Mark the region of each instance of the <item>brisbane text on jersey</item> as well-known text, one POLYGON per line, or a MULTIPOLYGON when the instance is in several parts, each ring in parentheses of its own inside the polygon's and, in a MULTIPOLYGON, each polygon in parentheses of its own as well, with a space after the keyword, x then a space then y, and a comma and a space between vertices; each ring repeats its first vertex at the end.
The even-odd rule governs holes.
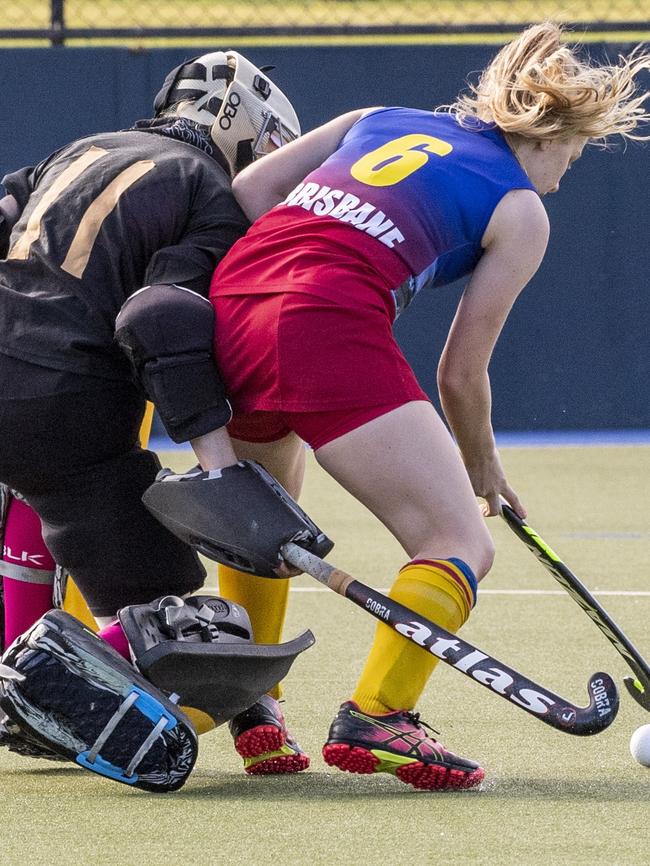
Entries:
POLYGON ((376 238, 390 248, 404 241, 404 235, 384 213, 369 202, 362 203, 356 195, 313 182, 300 182, 283 203, 288 206, 301 206, 319 216, 328 216, 350 224, 376 238))

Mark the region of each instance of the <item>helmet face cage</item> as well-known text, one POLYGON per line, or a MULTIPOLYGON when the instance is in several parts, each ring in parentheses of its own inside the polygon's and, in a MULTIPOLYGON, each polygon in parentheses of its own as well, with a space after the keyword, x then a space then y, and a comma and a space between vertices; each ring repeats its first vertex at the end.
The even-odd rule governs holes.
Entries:
POLYGON ((285 95, 262 71, 235 51, 208 53, 178 68, 170 84, 169 79, 155 101, 157 112, 176 102, 174 114, 209 127, 211 138, 227 159, 232 176, 248 163, 270 151, 270 143, 278 147, 298 137, 300 133, 300 125, 294 109, 285 95))
POLYGON ((252 146, 253 154, 253 158, 256 159, 269 152, 271 144, 276 149, 296 139, 299 136, 283 125, 281 119, 270 112, 263 111, 263 122, 257 137, 252 146))

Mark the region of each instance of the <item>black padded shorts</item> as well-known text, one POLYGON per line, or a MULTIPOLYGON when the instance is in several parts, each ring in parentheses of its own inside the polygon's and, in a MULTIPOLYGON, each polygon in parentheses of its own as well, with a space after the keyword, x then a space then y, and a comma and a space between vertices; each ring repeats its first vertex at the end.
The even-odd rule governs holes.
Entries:
POLYGON ((95 616, 111 616, 123 605, 148 602, 164 594, 183 595, 202 587, 206 573, 195 553, 158 523, 145 508, 140 499, 161 466, 156 455, 139 447, 138 436, 145 400, 129 381, 115 381, 54 371, 0 355, 0 481, 19 491, 41 517, 44 540, 55 561, 71 573, 95 616))

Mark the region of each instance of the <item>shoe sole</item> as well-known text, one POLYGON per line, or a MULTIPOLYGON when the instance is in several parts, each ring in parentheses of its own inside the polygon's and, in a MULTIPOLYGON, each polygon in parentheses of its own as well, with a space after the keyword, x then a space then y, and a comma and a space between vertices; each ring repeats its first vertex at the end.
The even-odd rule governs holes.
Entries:
POLYGON ((306 754, 294 751, 290 746, 286 745, 286 736, 282 730, 272 725, 259 725, 244 732, 235 739, 235 749, 245 761, 245 772, 250 775, 292 774, 303 771, 309 767, 310 759, 306 754), (248 763, 255 758, 254 763, 248 763))
POLYGON ((358 746, 336 743, 323 746, 323 756, 326 763, 344 771, 360 774, 372 774, 378 772, 387 772, 395 776, 401 781, 421 790, 455 790, 476 787, 484 778, 484 771, 481 767, 469 772, 437 764, 431 764, 418 761, 405 762, 404 758, 384 751, 380 752, 381 757, 373 751, 358 746))
POLYGON ((271 775, 294 774, 307 769, 310 764, 310 760, 307 755, 293 752, 290 754, 268 754, 260 758, 259 762, 245 767, 245 772, 250 775, 271 775))
POLYGON ((242 732, 234 741, 235 748, 239 755, 244 758, 254 758, 268 752, 278 751, 285 743, 286 738, 284 732, 279 728, 273 725, 259 725, 242 732))

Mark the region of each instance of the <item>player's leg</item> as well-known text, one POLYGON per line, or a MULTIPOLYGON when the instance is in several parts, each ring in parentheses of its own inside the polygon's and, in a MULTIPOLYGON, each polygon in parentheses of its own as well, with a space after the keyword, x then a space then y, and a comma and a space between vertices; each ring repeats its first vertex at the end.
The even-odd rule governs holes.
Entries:
MULTIPOLYGON (((154 480, 160 466, 156 456, 136 446, 145 402, 128 383, 112 385, 99 380, 64 381, 76 390, 61 392, 59 376, 53 372, 43 384, 34 384, 35 397, 22 394, 23 386, 29 387, 36 373, 29 364, 16 363, 19 375, 3 369, 8 387, 19 379, 23 383, 15 396, 10 387, 0 389, 0 413, 6 438, 0 453, 0 479, 24 493, 42 519, 44 539, 54 558, 74 576, 95 617, 113 618, 117 610, 131 603, 148 602, 161 595, 187 595, 202 586, 205 573, 195 554, 157 522, 142 505, 141 496, 154 480)), ((108 639, 125 655, 129 655, 119 628, 108 639)))
MULTIPOLYGON (((155 480, 160 465, 155 455, 135 447, 131 451, 78 472, 74 503, 67 501, 66 494, 58 488, 48 494, 35 498, 43 519, 45 538, 62 563, 69 563, 96 619, 103 624, 99 635, 127 659, 137 651, 128 629, 113 619, 119 609, 141 602, 146 609, 153 598, 190 595, 202 585, 205 573, 196 555, 189 546, 180 541, 152 516, 142 503, 143 494, 155 480)), ((212 660, 202 653, 198 659, 208 670, 200 677, 201 694, 212 695, 205 683, 212 683, 217 691, 231 678, 237 680, 236 657, 229 656, 225 673, 222 662, 216 671, 211 666, 212 660)), ((214 726, 215 718, 200 705, 182 703, 200 734, 214 726)), ((267 676, 259 689, 250 694, 251 705, 286 673, 287 668, 281 668, 276 674, 267 676)), ((248 656, 242 671, 243 680, 233 689, 239 696, 252 676, 251 660, 248 656)), ((283 744, 273 758, 288 757, 297 760, 301 753, 298 747, 292 748, 283 744)), ((263 667, 282 655, 265 653, 259 646, 254 661, 263 667)), ((238 700, 234 713, 248 705, 238 700)), ((199 619, 205 629, 205 617, 199 619)), ((290 741, 285 728, 285 740, 290 741)))
POLYGON ((44 538, 55 557, 73 575, 95 619, 113 618, 121 607, 145 602, 162 595, 185 595, 202 587, 205 572, 192 551, 180 543, 151 516, 140 500, 161 467, 155 455, 138 447, 77 471, 75 489, 68 491, 59 485, 32 498, 43 520, 44 538))
MULTIPOLYGON (((131 383, 110 383, 81 376, 64 380, 67 390, 60 389, 57 371, 32 386, 41 390, 34 397, 29 394, 30 377, 44 376, 27 364, 16 365, 24 380, 19 395, 1 394, 0 403, 6 439, 0 452, 0 479, 23 494, 41 518, 44 540, 54 560, 73 575, 95 616, 113 616, 123 605, 147 601, 166 593, 179 595, 202 587, 203 573, 195 556, 152 517, 141 502, 141 496, 155 478, 160 466, 156 456, 138 447, 138 434, 146 402, 131 383)), ((7 390, 12 384, 7 372, 7 390)))
POLYGON ((56 580, 61 582, 61 587, 55 593, 55 598, 57 595, 62 599, 61 608, 82 622, 89 628, 94 631, 98 631, 98 625, 96 620, 89 608, 87 603, 74 580, 65 570, 59 567, 56 573, 56 580))
MULTIPOLYGON (((493 547, 458 451, 437 413, 428 402, 410 402, 326 444, 315 452, 320 464, 385 524, 412 559, 399 573, 389 596, 427 617, 455 633, 467 619, 475 601, 477 581, 485 575, 492 563, 493 547)), ((483 774, 476 764, 454 756, 426 735, 413 710, 438 660, 402 638, 381 623, 351 701, 344 703, 332 726, 324 752, 327 762, 356 773, 386 770, 419 787, 464 787, 479 783, 483 774)))
MULTIPOLYGON (((430 560, 456 558, 464 563, 427 563, 408 579, 422 597, 415 606, 434 619, 448 606, 457 626, 468 616, 474 571, 485 573, 489 540, 462 463, 441 420, 435 414, 393 337, 391 310, 371 301, 353 307, 308 294, 289 293, 276 296, 220 296, 216 298, 217 359, 234 401, 260 411, 265 405, 281 406, 290 428, 315 449, 326 469, 385 522, 411 556, 430 560), (398 419, 388 431, 379 416, 391 419, 397 413, 398 419), (385 407, 362 419, 365 407, 385 407), (238 353, 225 350, 235 336, 238 353), (376 424, 374 436, 358 433, 376 424), (416 410, 406 408, 407 401, 418 401, 416 410), (387 413, 388 405, 402 407, 387 413), (423 443, 418 442, 422 427, 423 443)), ((388 676, 389 695, 383 685, 385 667, 395 670, 411 665, 411 658, 403 655, 402 638, 395 634, 395 643, 381 651, 381 669, 373 662, 370 673, 376 682, 361 682, 361 688, 371 699, 405 712, 414 696, 401 694, 396 675, 388 676)), ((421 685, 429 673, 427 656, 418 650, 422 658, 415 661, 421 685)), ((408 577, 401 575, 399 585, 405 585, 408 577)), ((336 276, 345 285, 345 272, 336 276)), ((351 284, 351 297, 357 288, 351 284)))
MULTIPOLYGON (((63 600, 61 607, 66 611, 81 621, 88 627, 97 630, 97 623, 80 591, 72 577, 62 574, 65 585, 60 593, 63 600)), ((154 407, 151 402, 147 402, 143 418, 140 426, 139 441, 142 448, 147 448, 151 432, 154 413, 154 407)))
MULTIPOLYGON (((246 773, 257 775, 298 772, 309 767, 309 759, 288 730, 283 714, 277 702, 283 692, 279 683, 270 693, 247 711, 231 721, 230 728, 238 752, 243 757, 246 773)), ((218 565, 219 594, 243 606, 249 613, 256 643, 275 644, 281 641, 287 605, 290 580, 271 579, 245 573, 223 565, 218 565)), ((235 450, 239 459, 254 459, 262 465, 297 499, 302 486, 305 463, 305 449, 301 440, 292 432, 274 441, 266 442, 248 442, 233 438, 235 450)), ((266 431, 268 435, 280 435, 276 433, 266 431)))
MULTIPOLYGON (((270 579, 248 574, 226 566, 219 565, 219 594, 242 605, 248 611, 257 643, 277 643, 281 640, 286 610, 290 580, 270 579)), ((293 432, 275 441, 269 442, 248 442, 233 438, 233 444, 238 458, 255 460, 265 467, 287 490, 294 499, 298 499, 302 486, 305 462, 305 450, 302 442, 293 432)), ((272 696, 280 698, 279 686, 272 696)))
MULTIPOLYGON (((120 624, 116 620, 117 611, 130 604, 145 603, 164 595, 185 596, 203 586, 205 571, 193 551, 169 533, 144 507, 141 500, 143 493, 154 480, 161 464, 151 452, 135 449, 76 474, 74 491, 67 491, 64 485, 32 498, 43 519, 44 536, 57 559, 74 577, 81 597, 88 602, 88 609, 99 629, 100 636, 128 661, 131 657, 129 643, 120 624)), ((214 723, 206 714, 186 707, 198 732, 202 733, 214 727, 214 723)))
POLYGON ((0 536, 2 540, 2 555, 0 559, 0 576, 4 606, 4 634, 0 634, 0 648, 9 646, 17 636, 26 630, 47 611, 53 607, 53 589, 55 565, 51 555, 43 542, 40 519, 30 506, 4 487, 2 493, 4 504, 0 518, 0 536))

